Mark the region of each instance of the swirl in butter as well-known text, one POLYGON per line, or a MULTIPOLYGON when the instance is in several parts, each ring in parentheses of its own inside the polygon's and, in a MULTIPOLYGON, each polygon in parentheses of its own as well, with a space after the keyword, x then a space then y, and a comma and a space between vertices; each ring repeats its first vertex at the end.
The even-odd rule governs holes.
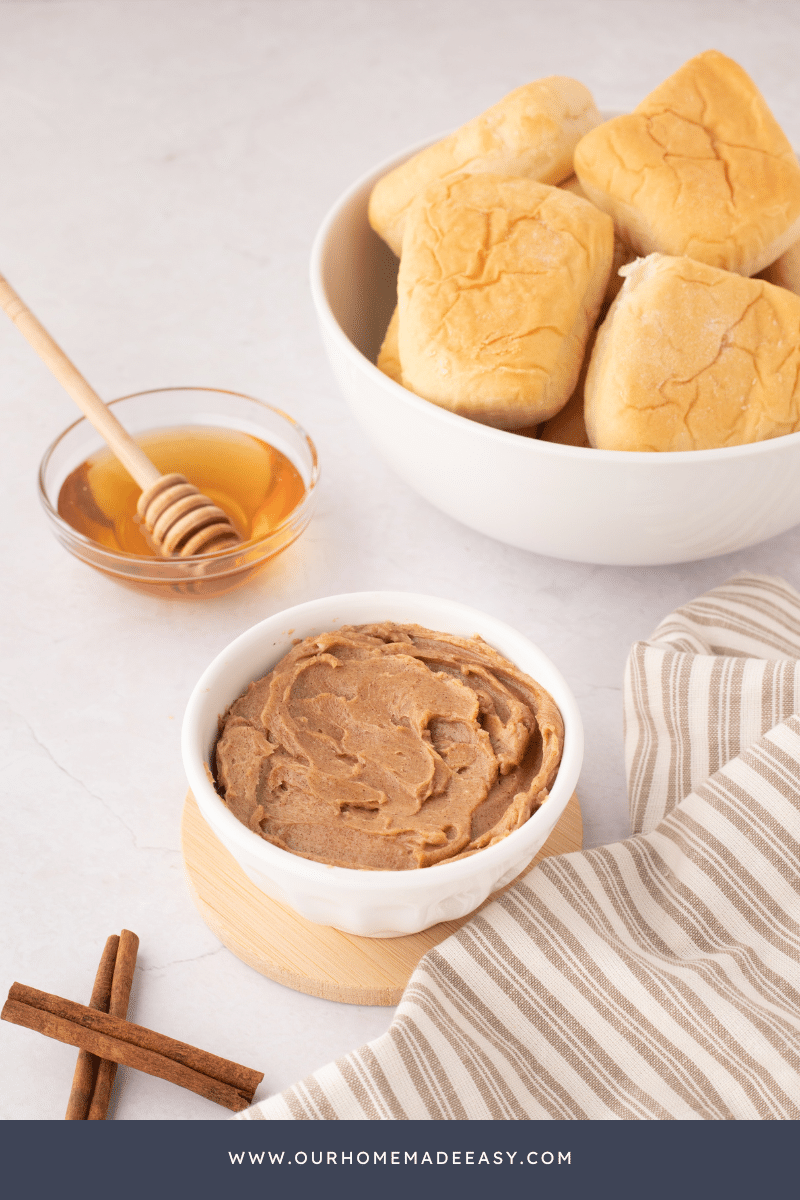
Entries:
POLYGON ((563 746, 563 721, 549 693, 478 637, 461 638, 420 627, 387 623, 353 626, 307 638, 295 646, 268 675, 251 684, 225 715, 215 753, 216 785, 227 806, 239 820, 273 844, 304 857, 332 865, 361 869, 404 870, 427 866, 471 854, 502 839, 523 824, 546 799, 558 769, 563 746))

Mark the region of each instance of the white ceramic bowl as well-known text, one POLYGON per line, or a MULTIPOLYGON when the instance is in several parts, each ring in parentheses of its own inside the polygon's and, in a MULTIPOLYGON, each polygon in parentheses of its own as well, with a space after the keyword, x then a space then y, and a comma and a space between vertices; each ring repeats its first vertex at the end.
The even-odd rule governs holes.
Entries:
POLYGON ((191 693, 183 723, 182 748, 185 771, 203 817, 256 887, 311 921, 363 936, 390 937, 417 932, 441 921, 463 917, 521 872, 545 842, 576 787, 583 754, 583 730, 576 702, 558 670, 536 646, 508 625, 459 603, 439 598, 393 592, 365 592, 319 599, 285 610, 252 627, 228 646, 209 666, 191 693), (420 624, 435 630, 469 637, 476 633, 548 690, 561 711, 565 727, 564 755, 550 796, 525 824, 497 844, 462 860, 411 871, 367 871, 329 866, 296 856, 269 843, 243 825, 225 806, 207 775, 220 717, 253 680, 265 675, 291 648, 294 640, 350 624, 370 623, 383 620, 420 624))
POLYGON ((376 180, 422 147, 417 145, 371 171, 341 197, 324 221, 315 241, 311 263, 311 287, 329 359, 348 404, 381 455, 404 481, 436 507, 475 530, 518 547, 561 559, 616 565, 647 565, 689 561, 729 553, 781 533, 800 522, 800 433, 734 448, 659 454, 592 450, 542 442, 480 425, 424 401, 388 378, 373 365, 396 300, 397 260, 367 224, 367 202, 376 180))

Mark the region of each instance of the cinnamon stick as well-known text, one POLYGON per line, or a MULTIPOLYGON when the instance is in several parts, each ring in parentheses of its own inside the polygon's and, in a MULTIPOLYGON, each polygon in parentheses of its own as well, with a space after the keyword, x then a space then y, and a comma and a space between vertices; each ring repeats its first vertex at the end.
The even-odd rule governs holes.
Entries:
MULTIPOLYGON (((139 939, 137 935, 128 930, 123 929, 119 938, 109 1002, 106 1011, 117 1017, 126 1018, 138 951, 139 939)), ((111 1091, 118 1064, 112 1060, 104 1058, 100 1060, 96 1072, 89 1110, 86 1120, 106 1120, 111 1091)))
POLYGON ((234 1111, 239 1111, 249 1105, 263 1074, 107 1013, 15 982, 11 987, 0 1017, 88 1051, 100 1057, 135 1068, 181 1086, 234 1111))
MULTIPOLYGON (((65 1116, 65 1120, 87 1120, 100 1061, 97 1057, 85 1050, 80 1050, 75 1069, 71 1091, 65 1116)), ((107 939, 97 972, 89 1003, 89 1007, 102 1011, 108 1011, 110 1002, 112 983, 118 946, 121 939, 116 935, 112 935, 107 939)))

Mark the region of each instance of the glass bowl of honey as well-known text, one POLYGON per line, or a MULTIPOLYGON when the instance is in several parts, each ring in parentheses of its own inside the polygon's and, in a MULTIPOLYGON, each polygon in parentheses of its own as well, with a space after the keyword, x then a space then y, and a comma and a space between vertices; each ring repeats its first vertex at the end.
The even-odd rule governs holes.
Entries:
POLYGON ((162 473, 179 472, 227 513, 240 535, 242 544, 213 553, 183 558, 164 558, 155 550, 135 512, 140 490, 86 419, 80 419, 67 428, 47 449, 39 470, 39 496, 56 538, 73 556, 124 585, 163 597, 207 597, 223 594, 247 582, 300 536, 310 519, 319 471, 316 447, 301 426, 283 411, 253 397, 214 388, 178 387, 137 393, 112 401, 110 407, 162 473))

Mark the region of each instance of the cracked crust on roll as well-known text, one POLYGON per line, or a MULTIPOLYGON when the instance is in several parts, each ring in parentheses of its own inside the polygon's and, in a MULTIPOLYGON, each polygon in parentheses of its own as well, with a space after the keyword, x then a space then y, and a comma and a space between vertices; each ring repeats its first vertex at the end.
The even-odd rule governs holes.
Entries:
POLYGON ((580 138, 602 120, 589 90, 575 79, 553 75, 522 86, 447 137, 420 152, 381 179, 373 189, 369 204, 369 223, 399 257, 407 211, 414 198, 432 182, 465 172, 522 176, 550 184, 557 184, 571 174, 573 151, 580 138))
POLYGON ((739 65, 713 49, 693 58, 643 100, 632 113, 611 120, 585 135, 575 150, 575 171, 589 199, 611 215, 621 237, 641 255, 657 252, 673 256, 685 255, 719 268, 751 276, 780 256, 800 235, 800 167, 788 141, 753 82, 739 65))
POLYGON ((547 420, 564 405, 575 387, 588 335, 595 322, 606 290, 613 253, 613 222, 592 204, 560 189, 525 179, 484 175, 464 175, 436 183, 419 196, 409 212, 398 279, 399 351, 404 385, 425 398, 460 415, 501 429, 516 430, 547 420))
POLYGON ((628 267, 625 284, 598 333, 585 387, 585 419, 590 442, 594 448, 633 451, 684 451, 739 445, 800 431, 800 297, 772 284, 714 268, 687 257, 670 257, 653 254, 628 267))
MULTIPOLYGON (((603 302, 603 307, 609 307, 622 287, 623 279, 619 272, 621 267, 633 262, 639 255, 624 242, 615 227, 613 259, 607 287, 603 302)), ((565 181, 558 186, 586 200, 589 198, 576 176, 572 175, 565 181)))

